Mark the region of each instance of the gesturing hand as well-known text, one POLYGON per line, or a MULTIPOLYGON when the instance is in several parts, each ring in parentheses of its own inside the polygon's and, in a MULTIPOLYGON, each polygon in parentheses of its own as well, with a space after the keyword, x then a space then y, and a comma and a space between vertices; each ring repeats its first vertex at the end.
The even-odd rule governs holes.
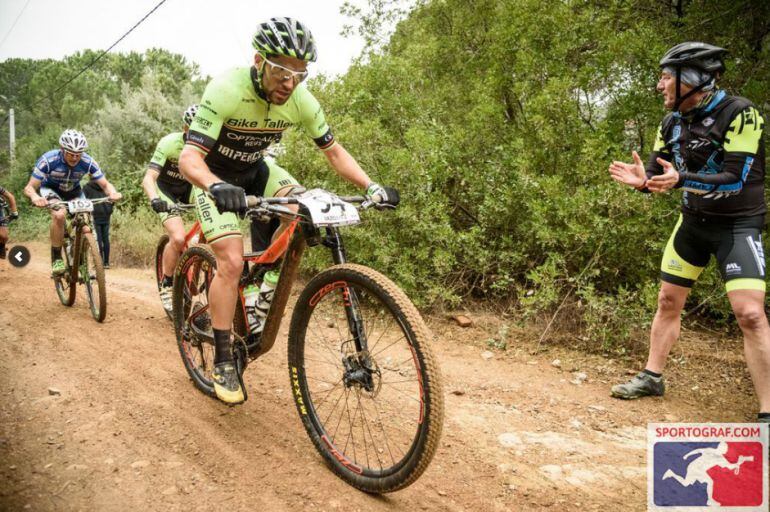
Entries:
POLYGON ((642 188, 647 180, 643 163, 637 152, 633 150, 632 154, 634 161, 633 165, 618 161, 613 161, 609 168, 609 172, 612 178, 618 182, 636 188, 642 188))
POLYGON ((679 182, 679 174, 672 163, 661 158, 657 158, 657 162, 662 166, 664 171, 663 174, 655 176, 649 179, 647 183, 647 187, 651 192, 662 193, 672 188, 679 182))

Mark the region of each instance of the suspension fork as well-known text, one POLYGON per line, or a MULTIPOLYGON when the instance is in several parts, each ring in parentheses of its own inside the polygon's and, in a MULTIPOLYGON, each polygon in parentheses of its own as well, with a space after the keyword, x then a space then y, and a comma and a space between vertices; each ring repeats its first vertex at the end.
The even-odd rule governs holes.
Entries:
MULTIPOLYGON (((350 333, 354 341, 357 353, 361 353, 368 350, 368 346, 364 324, 360 311, 360 302, 355 291, 348 287, 343 288, 343 300, 350 333)), ((323 242, 331 250, 333 260, 336 265, 347 263, 347 257, 343 241, 337 229, 329 226, 326 230, 326 236, 323 242)))
MULTIPOLYGON (((71 232, 74 228, 74 237, 70 236, 67 237, 71 246, 70 276, 71 286, 76 286, 78 281, 78 277, 80 270, 80 263, 82 244, 82 227, 76 218, 73 218, 69 225, 69 229, 71 232)), ((65 221, 65 233, 68 229, 66 219, 65 221)))

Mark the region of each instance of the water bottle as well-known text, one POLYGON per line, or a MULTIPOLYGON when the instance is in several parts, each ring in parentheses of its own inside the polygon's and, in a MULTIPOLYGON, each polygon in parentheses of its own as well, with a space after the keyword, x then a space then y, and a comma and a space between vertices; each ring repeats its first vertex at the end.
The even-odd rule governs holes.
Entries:
POLYGON ((259 295, 259 287, 252 283, 244 288, 244 303, 248 328, 249 332, 254 332, 254 329, 257 327, 258 323, 255 306, 259 295))
POLYGON ((265 274, 263 282, 259 288, 253 284, 247 286, 244 290, 244 296, 246 315, 250 334, 256 334, 261 333, 264 327, 265 319, 270 307, 273 297, 279 274, 277 271, 270 271, 265 274))

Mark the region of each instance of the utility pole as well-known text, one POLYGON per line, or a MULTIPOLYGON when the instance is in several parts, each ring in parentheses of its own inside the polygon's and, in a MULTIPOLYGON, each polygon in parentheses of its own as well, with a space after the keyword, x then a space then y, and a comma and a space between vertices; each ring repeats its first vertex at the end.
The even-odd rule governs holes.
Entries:
POLYGON ((9 111, 9 141, 10 157, 12 161, 15 159, 15 116, 14 109, 11 108, 9 111))

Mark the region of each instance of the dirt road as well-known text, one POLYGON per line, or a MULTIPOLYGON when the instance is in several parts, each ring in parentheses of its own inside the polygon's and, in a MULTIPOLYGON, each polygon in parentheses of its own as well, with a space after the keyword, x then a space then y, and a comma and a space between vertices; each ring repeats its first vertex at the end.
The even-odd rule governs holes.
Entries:
MULTIPOLYGON (((73 511, 174 510, 369 510, 642 510, 646 509, 645 426, 648 421, 745 420, 754 406, 745 376, 728 375, 719 398, 700 399, 692 378, 674 373, 673 391, 666 398, 627 403, 608 398, 608 383, 624 376, 625 366, 573 353, 561 352, 561 369, 552 365, 554 353, 533 357, 523 348, 483 355, 487 334, 482 317, 472 329, 460 329, 439 318, 428 321, 437 338, 433 348, 442 367, 446 393, 446 417, 440 449, 424 476, 408 489, 382 497, 366 495, 346 485, 327 469, 303 430, 291 397, 286 366, 286 320, 273 351, 249 367, 245 376, 250 400, 241 407, 229 408, 195 390, 183 369, 170 324, 159 305, 151 272, 132 269, 108 270, 108 317, 102 325, 91 320, 81 289, 74 308, 59 305, 50 279, 47 249, 43 244, 30 244, 34 261, 24 269, 0 268, 0 510, 73 511), (697 402, 710 404, 707 413, 698 412, 697 402), (586 381, 580 379, 573 370, 586 373, 586 381), (738 403, 725 405, 732 395, 738 403)), ((725 349, 725 357, 736 358, 733 346, 725 349)), ((708 381, 718 387, 720 375, 708 381)), ((682 350, 703 350, 693 345, 682 350)))

